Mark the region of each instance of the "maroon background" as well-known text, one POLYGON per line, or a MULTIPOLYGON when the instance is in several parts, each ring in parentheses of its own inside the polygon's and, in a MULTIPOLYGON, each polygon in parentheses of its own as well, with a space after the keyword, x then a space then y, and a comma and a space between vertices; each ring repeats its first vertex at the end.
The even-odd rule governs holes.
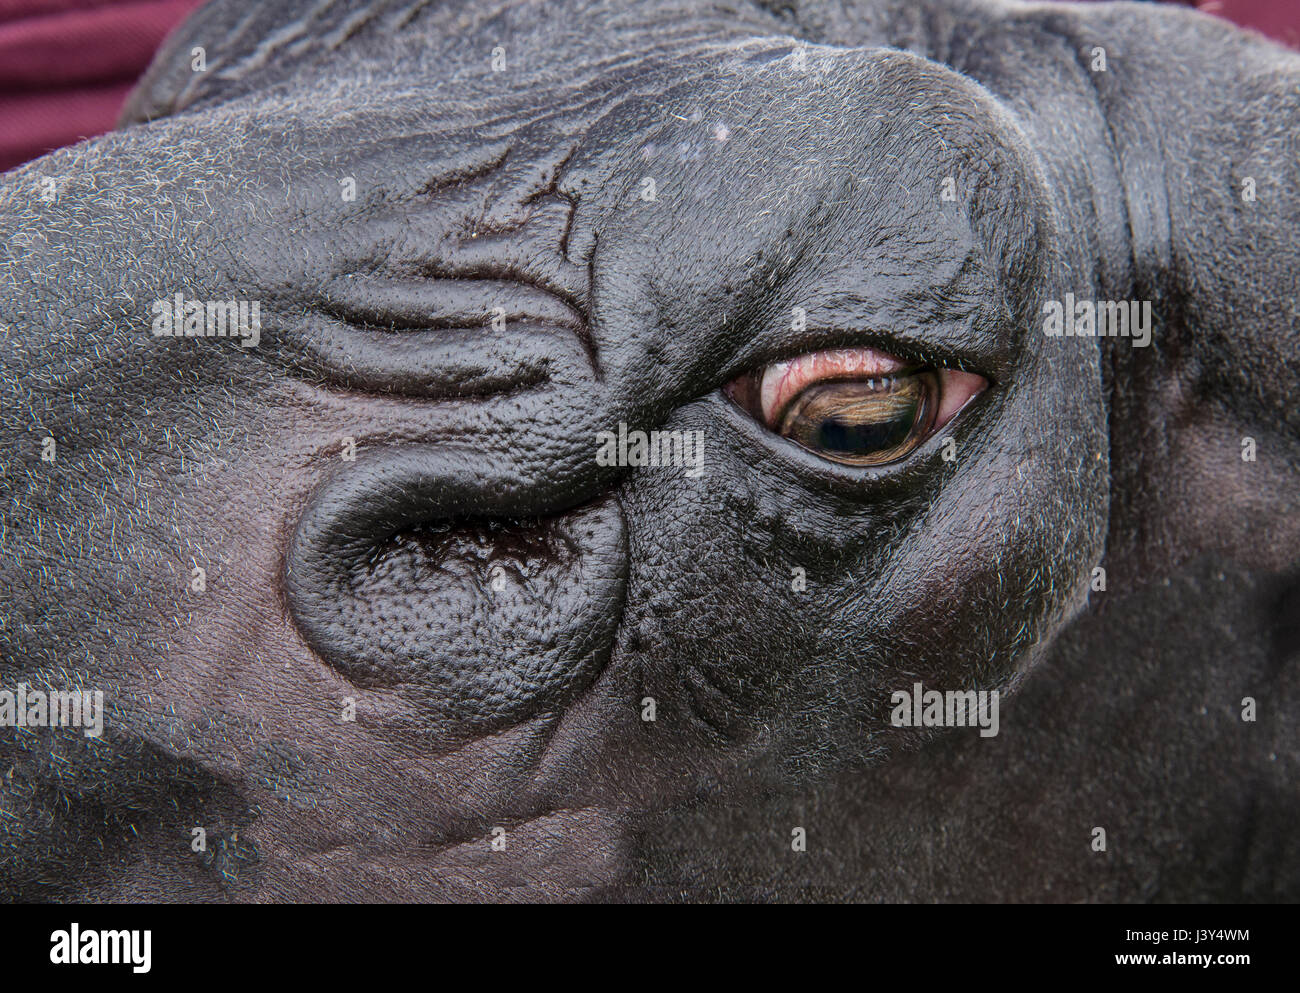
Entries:
MULTIPOLYGON (((111 129, 126 97, 166 34, 204 0, 0 0, 0 172, 52 150, 111 129)), ((1266 0, 1199 0, 1197 7, 1255 29, 1300 48, 1300 4, 1266 0)))

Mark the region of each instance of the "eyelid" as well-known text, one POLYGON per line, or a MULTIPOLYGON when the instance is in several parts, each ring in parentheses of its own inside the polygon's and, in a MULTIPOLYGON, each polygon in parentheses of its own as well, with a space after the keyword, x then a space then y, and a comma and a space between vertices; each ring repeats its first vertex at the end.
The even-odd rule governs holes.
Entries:
POLYGON ((868 347, 827 350, 804 354, 789 360, 775 363, 764 370, 759 389, 758 402, 763 423, 770 428, 774 427, 778 414, 810 384, 841 379, 868 379, 885 376, 903 371, 909 364, 889 354, 868 347))

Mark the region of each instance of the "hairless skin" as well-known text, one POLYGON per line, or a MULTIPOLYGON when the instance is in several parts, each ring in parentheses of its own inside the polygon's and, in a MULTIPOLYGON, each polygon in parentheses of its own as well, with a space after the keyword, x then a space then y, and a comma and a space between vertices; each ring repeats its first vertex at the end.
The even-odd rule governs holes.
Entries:
POLYGON ((995 0, 798 3, 520 3, 214 0, 172 37, 133 96, 120 129, 0 175, 1 686, 103 690, 105 729, 0 726, 0 893, 10 900, 1273 900, 1298 898, 1299 432, 1300 56, 1204 15, 1149 4, 1032 4, 995 0), (892 695, 922 687, 1001 693, 998 730, 896 726, 892 695), (158 335, 156 306, 175 299, 257 302, 257 339, 158 335), (1149 304, 1149 341, 1130 335, 1049 334, 1043 314, 1065 299, 1149 304), (597 458, 600 435, 699 438, 700 469, 597 458))

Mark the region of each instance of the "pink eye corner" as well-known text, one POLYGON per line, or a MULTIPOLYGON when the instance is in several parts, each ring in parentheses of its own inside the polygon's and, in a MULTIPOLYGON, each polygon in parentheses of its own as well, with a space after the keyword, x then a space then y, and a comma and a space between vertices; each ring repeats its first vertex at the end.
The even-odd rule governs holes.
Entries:
POLYGON ((937 431, 946 425, 972 400, 987 388, 988 382, 983 376, 955 369, 941 368, 938 372, 941 385, 941 393, 940 406, 937 412, 933 430, 937 431))
POLYGON ((808 353, 743 375, 724 388, 727 395, 771 431, 827 459, 849 465, 882 465, 899 461, 948 423, 990 384, 982 375, 945 367, 920 367, 877 349, 859 346, 808 353))

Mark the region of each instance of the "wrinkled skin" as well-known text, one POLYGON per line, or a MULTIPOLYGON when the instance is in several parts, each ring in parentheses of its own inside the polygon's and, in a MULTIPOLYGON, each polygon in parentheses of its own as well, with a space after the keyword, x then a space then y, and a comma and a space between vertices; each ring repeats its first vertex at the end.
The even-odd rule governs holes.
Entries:
POLYGON ((4 487, 0 682, 104 688, 110 711, 101 741, 67 730, 0 730, 0 893, 25 900, 906 899, 1132 900, 1297 898, 1297 472, 1300 460, 1296 319, 1300 58, 1204 16, 1146 5, 1038 6, 984 2, 660 5, 217 2, 198 12, 160 54, 118 130, 0 176, 0 300, 4 487), (872 470, 834 464, 774 436, 719 392, 740 373, 804 352, 857 344, 981 374, 990 388, 904 462, 872 470), (919 680, 929 688, 1009 688, 998 737, 892 728, 888 694, 919 680), (175 294, 262 301, 261 344, 153 337, 148 303, 175 294), (1154 344, 1043 335, 1041 305, 1065 295, 1153 301, 1154 344), (704 431, 706 471, 598 466, 594 434, 618 426, 704 431), (1088 68, 1095 45, 1107 48, 1107 72, 1088 68))

